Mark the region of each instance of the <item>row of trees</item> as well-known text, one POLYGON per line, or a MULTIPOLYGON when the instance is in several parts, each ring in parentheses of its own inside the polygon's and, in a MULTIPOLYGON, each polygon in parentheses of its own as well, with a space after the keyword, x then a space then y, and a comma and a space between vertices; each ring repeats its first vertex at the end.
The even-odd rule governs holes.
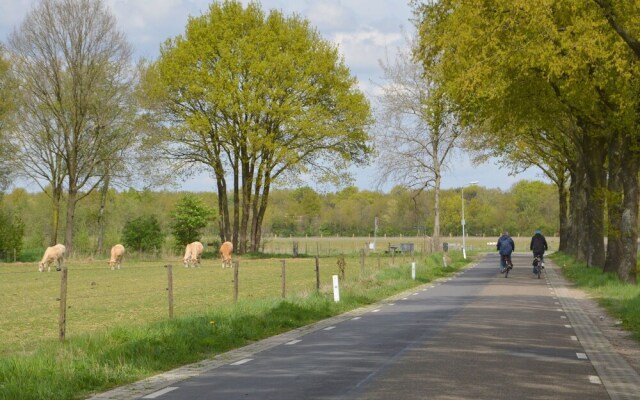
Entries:
POLYGON ((536 165, 556 184, 558 193, 561 248, 581 260, 617 273, 625 281, 636 282, 640 147, 640 3, 621 0, 560 0, 556 1, 502 0, 439 1, 427 2, 413 0, 420 40, 413 53, 424 69, 425 75, 444 95, 448 106, 469 132, 468 141, 483 156, 499 156, 514 169, 536 165), (604 235, 608 238, 605 250, 604 235))
MULTIPOLYGON (((214 211, 205 205, 217 203, 216 193, 192 193, 138 191, 132 189, 120 192, 109 190, 105 214, 101 217, 102 197, 99 192, 89 194, 76 214, 76 252, 84 255, 95 254, 106 255, 106 250, 115 243, 122 242, 131 250, 171 252, 194 240, 219 243, 219 228, 214 211), (107 244, 105 251, 99 248, 99 241, 107 244), (106 220, 101 231, 100 217, 106 220)), ((378 219, 378 236, 399 236, 430 235, 433 229, 433 217, 435 202, 435 190, 426 190, 416 197, 413 189, 397 186, 387 193, 360 190, 350 187, 335 193, 319 193, 308 187, 296 189, 275 189, 271 196, 272 205, 265 216, 263 243, 273 236, 337 236, 374 236, 374 219, 378 219)), ((554 185, 539 182, 520 181, 507 192, 475 186, 464 189, 466 231, 469 235, 497 237, 505 228, 515 235, 532 235, 535 229, 541 229, 547 236, 557 233, 557 199, 554 185)), ((18 231, 10 230, 10 224, 0 224, 0 251, 4 252, 3 258, 12 259, 16 248, 19 257, 20 247, 15 247, 17 239, 27 254, 41 255, 42 250, 48 243, 48 231, 45 222, 50 215, 49 200, 44 193, 29 193, 21 189, 16 189, 1 198, 0 208, 6 210, 6 219, 21 221, 18 231)), ((441 222, 443 236, 461 235, 461 189, 446 189, 441 192, 441 222)))
POLYGON ((133 62, 132 49, 103 0, 39 0, 11 35, 0 60, 0 184, 18 176, 38 184, 49 199, 47 243, 58 243, 61 231, 69 254, 75 251, 79 203, 96 194, 100 195, 99 230, 105 229, 109 190, 139 183, 151 187, 178 179, 180 175, 205 170, 217 179, 217 220, 221 240, 232 240, 238 251, 257 250, 272 187, 276 181, 292 183, 303 175, 322 180, 344 181, 347 166, 363 162, 371 151, 366 127, 371 123, 371 108, 333 43, 326 41, 303 17, 284 15, 275 9, 266 14, 254 1, 245 6, 238 0, 213 1, 206 13, 188 20, 184 34, 164 41, 159 59, 133 62))

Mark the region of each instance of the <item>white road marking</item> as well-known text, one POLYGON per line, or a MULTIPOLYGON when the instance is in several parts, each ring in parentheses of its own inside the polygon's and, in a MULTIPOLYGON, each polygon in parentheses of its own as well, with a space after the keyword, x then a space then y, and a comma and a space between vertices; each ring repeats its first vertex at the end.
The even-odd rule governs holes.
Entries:
POLYGON ((576 353, 578 359, 580 359, 587 360, 588 358, 586 354, 584 353, 576 353))
POLYGON ((404 297, 406 298, 402 298, 402 300, 408 300, 408 297, 404 297))
POLYGON ((284 344, 287 345, 293 345, 298 343, 302 341, 300 340, 293 340, 284 344))
POLYGON ((392 306, 396 305, 394 304, 396 303, 390 303, 387 305, 392 306))
POLYGON ((564 316, 560 316, 561 319, 566 319, 567 317, 563 315, 564 316))
POLYGON ((381 309, 376 309, 371 311, 374 313, 381 311, 379 310, 381 309))
POLYGON ((576 341, 578 340, 577 336, 571 336, 571 340, 576 341))
POLYGON ((589 378, 590 383, 595 384, 602 384, 602 383, 599 377, 597 376, 590 375, 589 378))
POLYGON ((362 318, 358 316, 359 317, 355 317, 351 319, 353 320, 358 320, 362 318))
POLYGON ((420 294, 416 292, 416 293, 411 294, 414 296, 420 294))
POLYGON ((163 389, 143 397, 143 399, 154 399, 165 394, 174 390, 178 389, 178 387, 168 387, 163 389))
POLYGON ((572 328, 572 326, 570 325, 564 325, 565 328, 572 328))
POLYGON ((563 310, 559 308, 560 309, 556 309, 556 311, 562 312, 563 310))
POLYGON ((325 328, 322 330, 328 331, 336 328, 334 327, 336 326, 330 326, 325 328))
POLYGON ((560 305, 560 303, 558 302, 554 302, 555 305, 560 305))
POLYGON ((236 366, 241 365, 249 362, 253 360, 254 359, 248 358, 247 359, 243 359, 238 361, 234 363, 232 363, 229 365, 236 366))

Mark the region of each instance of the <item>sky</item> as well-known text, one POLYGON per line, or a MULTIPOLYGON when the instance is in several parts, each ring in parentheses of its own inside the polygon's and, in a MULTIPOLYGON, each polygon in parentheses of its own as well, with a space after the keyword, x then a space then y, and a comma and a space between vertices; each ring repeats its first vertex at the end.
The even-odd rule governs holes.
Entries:
MULTIPOLYGON (((287 15, 297 14, 309 20, 325 39, 336 43, 353 75, 358 78, 360 88, 369 98, 373 105, 380 84, 383 83, 379 60, 384 59, 387 53, 393 56, 398 48, 405 46, 404 32, 413 33, 412 12, 407 0, 261 0, 263 10, 280 9, 287 15)), ((119 25, 134 49, 136 60, 140 58, 155 59, 159 54, 160 44, 166 40, 183 33, 189 16, 197 16, 207 11, 211 0, 102 0, 109 6, 119 25)), ((473 181, 478 181, 480 186, 507 190, 515 183, 521 180, 546 180, 538 170, 532 169, 512 177, 506 169, 502 169, 494 162, 473 166, 466 154, 458 154, 451 159, 450 167, 443 177, 442 188, 454 188, 464 186, 473 181)), ((21 22, 26 14, 36 2, 32 0, 0 0, 0 40, 6 42, 9 35, 21 22)), ((392 181, 378 188, 375 166, 353 169, 356 186, 362 190, 387 190, 394 185, 392 181)), ((188 191, 212 191, 215 187, 214 180, 205 174, 196 176, 185 181, 179 189, 188 191)))

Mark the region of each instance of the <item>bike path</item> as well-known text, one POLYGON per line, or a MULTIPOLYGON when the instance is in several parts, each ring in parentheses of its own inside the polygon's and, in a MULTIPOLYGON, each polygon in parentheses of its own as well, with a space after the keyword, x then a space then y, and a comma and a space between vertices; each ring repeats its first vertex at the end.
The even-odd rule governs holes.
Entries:
MULTIPOLYGON (((94 400, 147 398, 172 399, 385 399, 393 398, 414 399, 434 398, 439 399, 513 399, 574 398, 589 399, 625 398, 608 395, 607 377, 600 379, 590 359, 592 353, 583 347, 583 335, 591 335, 589 331, 577 333, 572 324, 574 310, 565 313, 566 300, 559 298, 552 270, 541 280, 532 278, 529 256, 514 257, 515 268, 507 280, 497 272, 498 256, 488 256, 480 263, 455 277, 430 284, 379 303, 224 354, 214 359, 185 367, 93 397, 94 400)), ((639 390, 640 386, 625 379, 617 388, 639 390)))

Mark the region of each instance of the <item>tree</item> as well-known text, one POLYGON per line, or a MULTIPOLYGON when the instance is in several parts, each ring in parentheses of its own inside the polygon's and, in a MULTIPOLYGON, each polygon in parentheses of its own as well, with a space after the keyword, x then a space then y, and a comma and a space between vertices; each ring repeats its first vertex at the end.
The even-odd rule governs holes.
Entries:
POLYGON ((16 89, 16 83, 11 73, 11 65, 8 59, 4 46, 0 43, 0 192, 5 191, 11 181, 13 171, 9 161, 12 157, 12 150, 7 139, 8 131, 10 129, 11 119, 15 106, 13 99, 16 89))
POLYGON ((203 166, 211 171, 217 183, 219 221, 221 240, 232 240, 239 252, 259 250, 262 225, 272 187, 277 180, 298 180, 301 175, 308 174, 323 179, 344 177, 345 168, 352 163, 363 163, 370 151, 366 129, 370 122, 369 105, 334 46, 326 41, 299 16, 285 17, 280 11, 272 10, 265 16, 258 3, 249 3, 245 9, 240 1, 213 2, 206 14, 189 19, 185 34, 166 41, 162 47, 160 58, 146 69, 142 89, 148 102, 149 120, 156 123, 153 137, 154 145, 163 149, 168 157, 188 166, 203 166), (233 194, 233 216, 230 215, 228 192, 233 194))
POLYGON ((205 206, 203 202, 193 195, 185 195, 179 201, 171 214, 172 221, 171 226, 172 233, 176 239, 176 245, 180 247, 201 239, 201 230, 205 227, 215 214, 214 210, 205 206))
POLYGON ((152 215, 147 216, 142 216, 127 222, 123 229, 122 236, 122 240, 125 246, 142 252, 160 249, 164 241, 164 236, 157 218, 152 215))
POLYGON ((16 75, 20 83, 19 107, 21 118, 12 140, 18 152, 19 167, 24 174, 36 181, 53 199, 53 232, 57 232, 57 220, 62 193, 66 190, 66 211, 65 244, 69 253, 73 252, 74 219, 77 203, 99 185, 115 159, 121 160, 122 151, 130 146, 135 136, 128 124, 133 119, 130 98, 133 79, 130 63, 131 50, 123 34, 117 30, 115 20, 101 0, 42 0, 27 15, 21 25, 11 36, 9 42, 16 75))
MULTIPOLYGON (((549 169, 556 175, 558 184, 566 184, 564 177, 569 176, 569 206, 566 231, 567 251, 592 265, 605 266, 605 257, 615 257, 615 252, 605 253, 604 240, 607 191, 617 186, 607 184, 611 178, 618 179, 607 167, 625 157, 615 156, 616 148, 625 149, 629 160, 624 167, 629 187, 624 197, 628 204, 625 221, 613 222, 628 231, 625 267, 617 269, 619 276, 626 281, 635 281, 635 260, 637 256, 631 245, 634 235, 627 226, 637 225, 638 126, 638 86, 633 77, 638 75, 638 62, 630 62, 633 53, 611 28, 607 19, 594 3, 569 0, 550 2, 533 2, 511 0, 506 2, 490 1, 414 3, 420 20, 421 44, 418 54, 426 68, 442 85, 458 107, 462 119, 477 131, 484 130, 492 140, 486 142, 490 146, 515 138, 514 143, 527 143, 526 147, 511 148, 512 152, 535 151, 538 159, 553 154, 549 169), (521 141, 527 135, 534 140, 521 141)), ((627 17, 637 26, 637 5, 627 5, 627 17)), ((600 1, 621 6, 622 2, 600 1)), ((611 211, 610 216, 623 215, 611 211)))
MULTIPOLYGON (((381 181, 392 181, 406 185, 415 191, 414 200, 424 189, 434 187, 433 230, 432 235, 434 248, 440 248, 440 191, 443 172, 463 130, 458 124, 447 100, 434 82, 426 77, 420 63, 413 62, 410 51, 399 49, 393 64, 388 60, 380 62, 386 83, 382 87, 382 94, 378 100, 379 104, 376 136, 379 155, 378 167, 381 181)), ((417 44, 411 40, 411 48, 417 44)))

